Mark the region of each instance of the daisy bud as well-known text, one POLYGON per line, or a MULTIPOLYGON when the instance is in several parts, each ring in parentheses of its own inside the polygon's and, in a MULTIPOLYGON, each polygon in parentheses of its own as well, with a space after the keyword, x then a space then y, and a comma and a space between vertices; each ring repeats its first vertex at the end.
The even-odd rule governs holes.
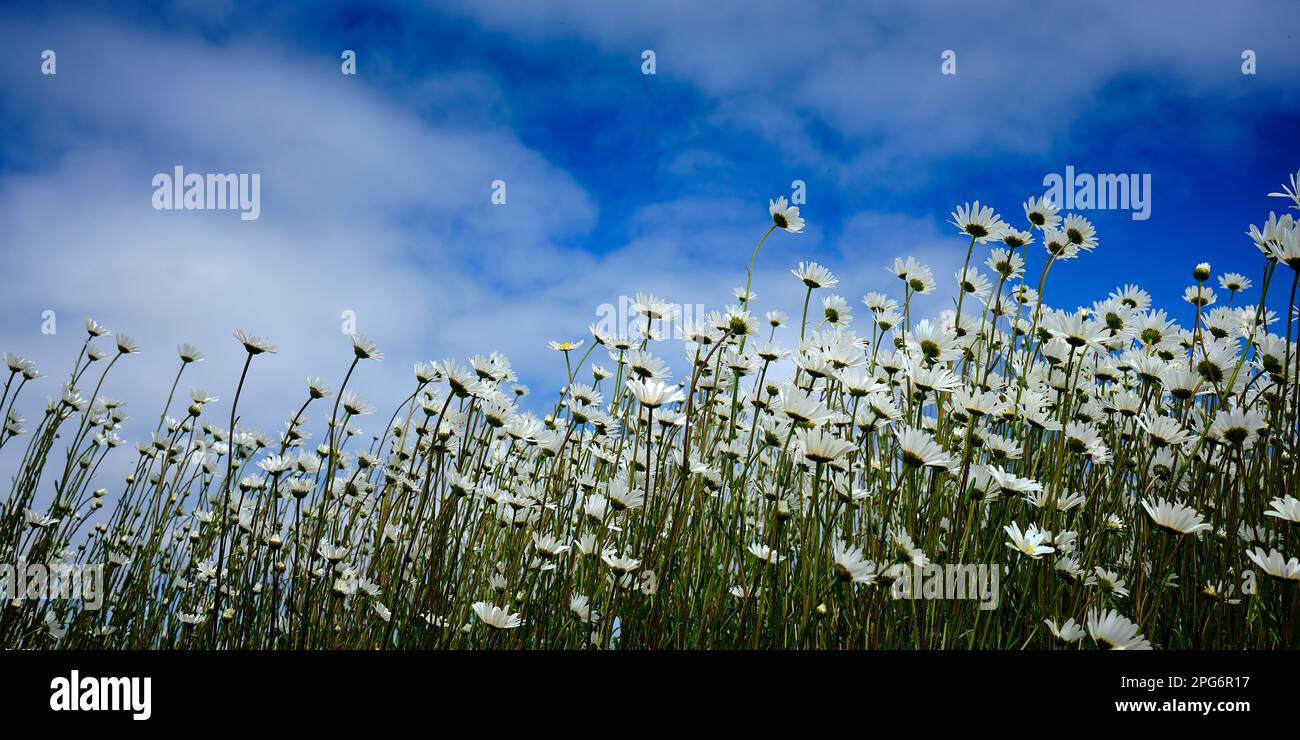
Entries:
POLYGON ((1211 274, 1211 265, 1205 261, 1196 265, 1193 272, 1193 276, 1196 281, 1201 282, 1208 280, 1211 274))

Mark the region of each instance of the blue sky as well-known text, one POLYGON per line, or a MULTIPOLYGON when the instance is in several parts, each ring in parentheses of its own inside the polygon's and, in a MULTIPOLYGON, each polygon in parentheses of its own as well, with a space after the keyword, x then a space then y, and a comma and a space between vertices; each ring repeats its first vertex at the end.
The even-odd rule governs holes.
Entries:
MULTIPOLYGON (((1138 282, 1162 305, 1186 319, 1180 296, 1196 261, 1258 277, 1261 259, 1243 232, 1286 203, 1265 197, 1300 166, 1300 6, 1294 2, 1026 4, 1022 2, 810 3, 453 2, 431 4, 322 2, 296 9, 253 3, 104 3, 0 9, 0 238, 6 285, 0 300, 1 348, 33 357, 56 378, 75 353, 86 315, 137 338, 145 347, 108 389, 146 419, 166 394, 178 342, 194 341, 210 356, 189 382, 226 399, 242 358, 229 333, 239 326, 279 342, 281 354, 257 362, 247 392, 250 418, 272 428, 297 405, 307 374, 336 385, 349 357, 338 324, 346 309, 389 356, 355 382, 382 409, 406 394, 411 362, 500 350, 512 357, 524 381, 546 395, 562 383, 562 361, 544 348, 548 339, 583 338, 600 305, 645 290, 685 304, 724 307, 767 220, 766 200, 807 182, 809 231, 768 240, 755 275, 758 308, 797 312, 802 292, 787 270, 803 258, 825 263, 843 279, 838 289, 854 306, 867 290, 895 290, 885 265, 909 253, 929 264, 946 287, 966 247, 945 222, 954 205, 979 198, 1018 224, 1024 198, 1043 193, 1043 177, 1073 164, 1080 172, 1151 174, 1152 217, 1134 222, 1126 211, 1091 211, 1102 244, 1095 253, 1053 269, 1046 301, 1062 308, 1088 303, 1123 283, 1138 282), (154 211, 150 178, 179 164, 191 171, 261 173, 262 218, 243 222, 233 213, 154 211), (339 73, 343 48, 359 55, 355 78, 339 73), (58 75, 39 74, 43 49, 58 53, 58 75), (58 312, 58 334, 39 332, 45 309, 58 312), (488 202, 495 179, 507 182, 507 205, 488 202), (941 53, 957 53, 957 75, 941 75, 941 53), (640 73, 644 49, 656 52, 657 75, 640 73), (1258 74, 1243 76, 1241 54, 1254 50, 1258 74)), ((925 307, 936 312, 948 299, 936 294, 925 307)))

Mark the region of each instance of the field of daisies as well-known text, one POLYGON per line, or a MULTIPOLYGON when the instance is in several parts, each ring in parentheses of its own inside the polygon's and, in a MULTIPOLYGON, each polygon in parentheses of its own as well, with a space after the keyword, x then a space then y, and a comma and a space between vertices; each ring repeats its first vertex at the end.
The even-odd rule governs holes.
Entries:
MULTIPOLYGON (((896 292, 865 294, 855 317, 832 270, 807 261, 790 270, 806 290, 802 306, 757 306, 748 285, 767 238, 804 229, 799 209, 779 198, 754 249, 736 305, 688 322, 657 296, 637 295, 638 328, 629 336, 592 335, 551 345, 568 370, 568 385, 538 413, 526 410, 511 362, 497 353, 416 365, 410 383, 377 408, 347 387, 383 354, 361 336, 339 357, 337 385, 311 379, 282 428, 265 432, 236 425, 240 393, 276 346, 263 338, 236 332, 246 356, 227 403, 185 385, 185 370, 204 355, 181 344, 177 371, 152 437, 129 443, 120 436, 125 404, 106 395, 139 347, 91 319, 72 368, 56 370, 7 354, 0 447, 21 447, 0 512, 0 563, 40 563, 51 570, 102 565, 104 604, 75 599, 7 598, 0 608, 0 647, 24 649, 731 648, 1258 649, 1300 647, 1300 353, 1296 352, 1300 227, 1289 213, 1247 230, 1260 255, 1257 275, 1215 274, 1209 264, 1188 265, 1185 305, 1158 307, 1138 284, 1118 287, 1086 308, 1053 308, 1046 279, 1102 247, 1090 221, 1033 197, 1010 217, 976 201, 951 213, 955 249, 966 249, 962 272, 938 276, 909 256, 895 260, 896 292), (959 598, 949 580, 916 590, 923 574, 992 569, 992 599, 959 598), (912 299, 938 290, 941 281, 957 289, 951 308, 935 316, 915 316, 912 299), (110 455, 134 460, 125 481, 99 472, 110 455), (371 413, 388 420, 380 435, 361 435, 353 423, 371 413), (682 356, 690 370, 674 378, 664 357, 682 356), (687 340, 666 340, 651 328, 668 322, 687 340), (1266 308, 1279 293, 1289 296, 1285 317, 1266 308)), ((1278 195, 1300 210, 1299 172, 1278 195)))

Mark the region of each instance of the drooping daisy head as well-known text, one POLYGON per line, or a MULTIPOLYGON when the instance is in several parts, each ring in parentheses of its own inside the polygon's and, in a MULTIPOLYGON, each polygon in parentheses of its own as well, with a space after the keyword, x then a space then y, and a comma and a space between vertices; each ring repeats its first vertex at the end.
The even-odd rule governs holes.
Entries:
POLYGON ((800 217, 798 207, 789 205, 787 200, 783 195, 770 202, 769 212, 776 227, 792 233, 799 233, 804 229, 805 223, 804 219, 800 217))
POLYGON ((982 206, 978 200, 972 204, 968 203, 957 207, 952 213, 950 223, 956 226, 961 234, 971 237, 975 241, 981 243, 1000 238, 1003 230, 1006 225, 990 206, 982 206))
POLYGON ((1031 198, 1022 205, 1027 219, 1033 227, 1041 230, 1052 229, 1060 222, 1059 209, 1046 195, 1035 198, 1031 198))
POLYGON ((235 339, 242 344, 248 354, 253 355, 264 353, 275 353, 277 349, 276 345, 265 339, 248 333, 242 330, 235 331, 235 339))
POLYGON ((1065 219, 1062 230, 1070 244, 1087 251, 1094 249, 1098 244, 1095 227, 1087 218, 1074 214, 1070 214, 1065 219))
POLYGON ((178 346, 178 355, 183 363, 195 363, 202 362, 205 358, 202 352, 192 344, 185 343, 178 346))
POLYGON ((383 359, 383 355, 379 350, 375 343, 360 335, 354 334, 351 337, 355 357, 359 360, 368 359, 379 361, 383 359))
POLYGON ((800 263, 790 272, 808 287, 814 289, 833 288, 840 282, 828 269, 816 262, 800 263))

